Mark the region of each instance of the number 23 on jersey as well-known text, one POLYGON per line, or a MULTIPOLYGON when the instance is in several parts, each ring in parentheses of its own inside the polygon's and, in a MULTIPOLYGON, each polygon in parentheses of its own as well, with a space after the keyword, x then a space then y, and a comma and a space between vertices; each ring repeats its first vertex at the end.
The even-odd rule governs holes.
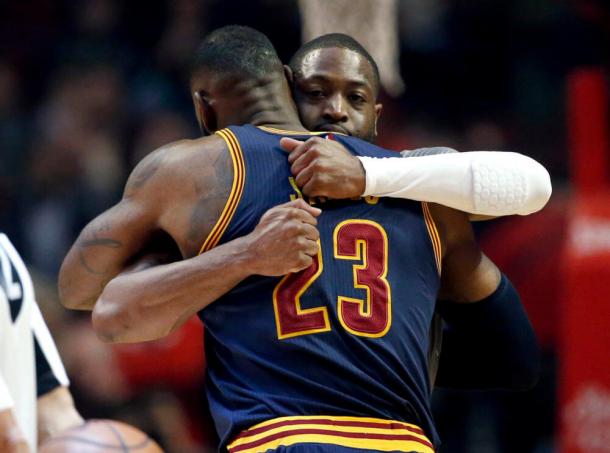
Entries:
MULTIPOLYGON (((343 328, 355 335, 375 338, 385 336, 391 325, 391 290, 387 280, 388 250, 387 234, 381 225, 369 220, 354 219, 341 222, 335 228, 333 235, 334 259, 355 261, 352 267, 354 287, 365 291, 366 300, 338 295, 337 302, 337 316, 343 328)), ((286 275, 274 289, 273 299, 278 339, 284 339, 302 335, 324 332, 331 330, 327 307, 301 308, 300 299, 311 285, 323 272, 323 263, 321 247, 311 266, 300 272, 286 275)))

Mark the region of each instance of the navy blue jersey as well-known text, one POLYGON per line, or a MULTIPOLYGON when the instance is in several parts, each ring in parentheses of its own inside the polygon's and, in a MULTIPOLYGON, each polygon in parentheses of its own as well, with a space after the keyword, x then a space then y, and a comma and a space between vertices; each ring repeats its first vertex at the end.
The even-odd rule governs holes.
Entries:
MULTIPOLYGON (((318 220, 321 250, 310 269, 280 278, 252 276, 199 313, 204 323, 207 364, 207 390, 212 414, 223 445, 243 430, 257 423, 278 417, 297 415, 337 415, 391 419, 419 425, 436 444, 437 438, 429 407, 429 384, 427 370, 428 335, 439 285, 440 241, 426 205, 419 202, 369 197, 355 200, 315 201, 323 211, 318 220)), ((267 209, 301 196, 291 176, 286 152, 279 147, 280 138, 287 135, 304 140, 312 135, 248 126, 220 130, 231 152, 235 176, 231 196, 219 220, 201 251, 251 233, 267 209)), ((355 155, 396 158, 394 153, 354 138, 332 135, 355 155)))

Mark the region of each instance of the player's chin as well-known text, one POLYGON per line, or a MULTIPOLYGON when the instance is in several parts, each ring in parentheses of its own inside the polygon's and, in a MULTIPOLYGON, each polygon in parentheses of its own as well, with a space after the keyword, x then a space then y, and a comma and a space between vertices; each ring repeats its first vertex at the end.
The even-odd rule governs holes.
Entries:
POLYGON ((315 131, 332 132, 334 132, 350 136, 353 135, 351 130, 350 129, 343 126, 337 124, 325 123, 316 126, 315 131))

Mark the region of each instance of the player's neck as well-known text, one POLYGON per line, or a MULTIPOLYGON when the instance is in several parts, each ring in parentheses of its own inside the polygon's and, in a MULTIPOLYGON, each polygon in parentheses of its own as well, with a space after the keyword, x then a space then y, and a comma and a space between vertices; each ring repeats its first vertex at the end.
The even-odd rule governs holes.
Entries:
POLYGON ((218 125, 230 125, 251 124, 255 126, 266 126, 293 131, 307 131, 300 122, 295 104, 292 98, 289 86, 284 77, 272 76, 263 80, 253 80, 241 81, 226 89, 230 94, 223 93, 222 100, 217 107, 218 125))
POLYGON ((264 126, 291 131, 302 131, 306 132, 308 130, 301 124, 297 114, 291 115, 291 112, 285 112, 279 111, 262 111, 254 115, 250 123, 251 124, 257 126, 264 126))
POLYGON ((252 102, 246 111, 250 112, 250 118, 249 123, 256 126, 267 126, 285 130, 296 131, 308 131, 301 123, 298 114, 296 107, 285 79, 281 79, 280 81, 270 85, 267 90, 255 91, 251 91, 250 94, 256 93, 253 97, 252 102))

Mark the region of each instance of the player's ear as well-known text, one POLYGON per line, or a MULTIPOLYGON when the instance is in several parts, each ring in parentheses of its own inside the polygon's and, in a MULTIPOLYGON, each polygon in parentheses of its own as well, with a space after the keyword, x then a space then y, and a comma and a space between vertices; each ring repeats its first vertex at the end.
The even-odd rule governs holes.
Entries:
POLYGON ((202 132, 202 134, 207 135, 214 133, 217 129, 217 120, 216 113, 213 106, 213 102, 205 96, 205 94, 200 91, 195 91, 193 94, 193 100, 196 114, 199 126, 202 132))
POLYGON ((374 130, 375 138, 378 134, 377 129, 377 124, 381 114, 382 110, 383 107, 381 103, 377 103, 379 104, 375 104, 374 111, 375 115, 374 122, 374 130))
POLYGON ((283 65, 284 70, 284 74, 288 82, 291 89, 294 88, 294 75, 292 69, 287 65, 283 65))

